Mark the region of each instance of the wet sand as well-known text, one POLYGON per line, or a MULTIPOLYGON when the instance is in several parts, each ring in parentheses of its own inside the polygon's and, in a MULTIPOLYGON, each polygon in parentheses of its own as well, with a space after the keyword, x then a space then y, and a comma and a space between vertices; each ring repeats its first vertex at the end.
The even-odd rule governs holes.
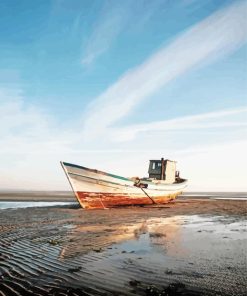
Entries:
POLYGON ((247 291, 246 280, 247 265, 246 256, 247 239, 246 220, 247 201, 184 199, 159 207, 134 207, 105 210, 95 210, 87 211, 77 208, 60 207, 42 208, 10 209, 0 211, 0 295, 189 295, 245 295, 247 291))

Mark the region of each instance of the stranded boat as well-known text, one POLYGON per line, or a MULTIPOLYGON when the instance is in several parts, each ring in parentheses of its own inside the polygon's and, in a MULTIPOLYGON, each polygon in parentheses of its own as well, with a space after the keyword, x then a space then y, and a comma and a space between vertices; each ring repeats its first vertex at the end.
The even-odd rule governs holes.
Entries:
POLYGON ((77 165, 65 162, 60 162, 63 168, 73 190, 81 206, 87 209, 112 207, 130 205, 140 205, 163 204, 175 199, 187 186, 187 180, 180 178, 179 173, 176 169, 176 161, 164 160, 163 158, 160 160, 150 160, 149 169, 149 178, 137 178, 139 177, 128 178, 77 165))

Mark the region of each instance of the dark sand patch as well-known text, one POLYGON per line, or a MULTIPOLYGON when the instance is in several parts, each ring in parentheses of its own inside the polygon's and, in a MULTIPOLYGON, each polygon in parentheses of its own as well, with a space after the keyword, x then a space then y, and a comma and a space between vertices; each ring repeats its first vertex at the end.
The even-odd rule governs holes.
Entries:
POLYGON ((246 224, 245 216, 247 203, 243 201, 201 200, 175 201, 167 207, 140 207, 87 211, 80 209, 58 208, 32 208, 13 210, 1 210, 0 215, 0 295, 246 295, 246 224))

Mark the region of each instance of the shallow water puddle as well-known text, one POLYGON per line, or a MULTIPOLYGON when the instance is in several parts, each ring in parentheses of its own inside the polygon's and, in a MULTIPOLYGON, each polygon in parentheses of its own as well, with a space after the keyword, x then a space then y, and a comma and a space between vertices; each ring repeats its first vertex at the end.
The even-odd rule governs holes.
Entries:
MULTIPOLYGON (((238 284, 243 280, 246 261, 245 260, 245 248, 247 241, 245 229, 245 221, 231 220, 216 216, 212 217, 206 216, 178 216, 167 218, 152 218, 147 220, 142 224, 135 228, 131 225, 133 233, 131 239, 126 240, 109 246, 101 252, 91 252, 78 259, 75 259, 78 265, 81 261, 82 270, 89 272, 90 275, 94 275, 95 282, 103 280, 110 283, 109 289, 122 289, 127 286, 130 290, 129 283, 142 283, 143 286, 151 284, 167 286, 171 283, 176 282, 182 283, 189 287, 193 286, 202 289, 214 291, 218 289, 225 289, 226 291, 230 289, 239 290, 239 295, 241 295, 242 291, 238 284), (223 288, 220 284, 223 280, 226 284, 223 288)), ((83 271, 77 273, 77 277, 84 276, 83 271)))
MULTIPOLYGON (((233 221, 228 219, 224 219, 220 216, 210 217, 206 217, 194 215, 195 216, 177 216, 170 218, 158 218, 148 219, 145 223, 145 229, 139 233, 134 235, 133 239, 120 244, 119 247, 131 252, 131 249, 137 252, 143 250, 150 251, 155 247, 159 246, 168 253, 172 247, 173 250, 174 245, 180 245, 180 249, 185 248, 195 239, 198 240, 198 233, 201 233, 200 238, 207 236, 211 233, 209 244, 212 239, 217 240, 220 235, 224 235, 231 234, 231 239, 243 239, 243 232, 246 232, 246 221, 233 221), (232 234, 233 230, 237 233, 232 234)), ((155 251, 157 251, 156 247, 155 251)))

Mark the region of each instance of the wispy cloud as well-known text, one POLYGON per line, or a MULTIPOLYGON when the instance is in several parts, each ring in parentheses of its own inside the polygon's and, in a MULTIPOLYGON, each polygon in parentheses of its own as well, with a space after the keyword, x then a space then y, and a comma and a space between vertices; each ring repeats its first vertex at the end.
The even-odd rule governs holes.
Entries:
POLYGON ((152 2, 148 2, 144 0, 141 0, 134 2, 130 0, 120 1, 115 1, 111 0, 105 2, 103 6, 97 22, 94 24, 91 35, 85 44, 83 48, 83 52, 81 61, 82 65, 87 66, 94 62, 98 57, 108 50, 114 41, 121 32, 127 27, 134 23, 135 27, 139 26, 140 27, 144 26, 148 21, 153 14, 158 10, 160 6, 164 5, 164 1, 158 0, 152 2), (145 7, 145 10, 142 8, 145 7))
POLYGON ((247 39, 246 26, 246 17, 245 12, 247 8, 247 1, 240 1, 215 13, 177 37, 170 45, 163 48, 156 53, 141 65, 129 71, 92 102, 85 115, 86 121, 84 128, 86 138, 92 138, 103 132, 110 126, 118 120, 129 114, 135 107, 145 99, 150 96, 166 84, 172 80, 187 72, 196 66, 203 65, 232 52, 245 43, 247 39))
POLYGON ((210 112, 196 115, 188 116, 181 117, 168 120, 159 121, 155 121, 150 123, 142 124, 137 124, 120 128, 113 128, 109 129, 112 139, 120 141, 126 141, 133 140, 137 134, 143 132, 167 131, 182 130, 180 131, 199 129, 205 129, 235 127, 247 127, 247 108, 245 105, 244 107, 231 109, 227 110, 221 110, 214 112, 210 112))
POLYGON ((122 5, 117 1, 108 1, 103 6, 98 21, 94 26, 93 31, 87 43, 83 49, 83 56, 81 61, 83 65, 87 65, 91 64, 94 60, 109 48, 113 41, 116 37, 122 30, 126 22, 126 15, 128 15, 128 11, 129 7, 128 5, 123 3, 122 5))

